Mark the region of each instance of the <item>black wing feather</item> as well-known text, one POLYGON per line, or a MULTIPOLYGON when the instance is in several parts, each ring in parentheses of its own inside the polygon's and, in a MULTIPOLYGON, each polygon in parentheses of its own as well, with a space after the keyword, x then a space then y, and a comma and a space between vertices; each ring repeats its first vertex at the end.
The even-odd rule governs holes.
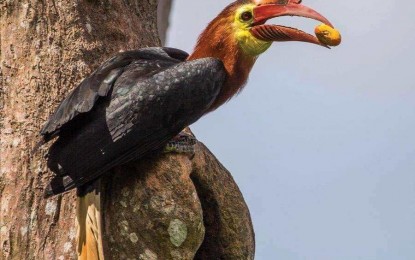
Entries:
POLYGON ((226 73, 221 61, 211 58, 178 63, 165 60, 137 60, 126 66, 115 82, 110 96, 102 102, 98 102, 94 109, 90 111, 79 125, 59 134, 60 138, 51 147, 48 160, 48 166, 58 175, 47 189, 45 195, 50 196, 81 186, 97 178, 115 166, 140 158, 151 152, 161 148, 184 128, 199 119, 208 109, 214 101, 224 82, 226 73))
MULTIPOLYGON (((176 63, 185 60, 188 54, 180 50, 172 48, 162 48, 155 47, 151 48, 145 48, 137 50, 123 52, 109 59, 105 62, 87 78, 65 98, 41 130, 41 134, 46 142, 58 133, 60 128, 70 121, 79 114, 90 112, 100 97, 104 97, 108 94, 117 78, 121 75, 125 68, 134 61, 147 60, 170 62, 176 63)), ((149 71, 143 71, 144 76, 149 71)))

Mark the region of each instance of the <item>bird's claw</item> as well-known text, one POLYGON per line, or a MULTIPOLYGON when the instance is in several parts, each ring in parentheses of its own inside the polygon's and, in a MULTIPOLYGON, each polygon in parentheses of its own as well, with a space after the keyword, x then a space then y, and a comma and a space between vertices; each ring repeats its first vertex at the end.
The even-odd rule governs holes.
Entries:
POLYGON ((168 143, 165 147, 163 151, 163 153, 184 153, 194 155, 195 151, 195 145, 197 142, 196 138, 193 136, 184 132, 181 132, 168 143))

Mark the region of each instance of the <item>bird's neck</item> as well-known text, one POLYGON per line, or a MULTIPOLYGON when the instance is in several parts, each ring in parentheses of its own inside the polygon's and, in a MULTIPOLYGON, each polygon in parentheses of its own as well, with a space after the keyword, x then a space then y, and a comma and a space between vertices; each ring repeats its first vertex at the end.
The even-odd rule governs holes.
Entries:
POLYGON ((242 90, 248 78, 250 72, 257 58, 244 53, 239 46, 233 34, 226 30, 231 30, 231 28, 221 27, 221 24, 230 24, 226 21, 216 21, 214 20, 205 30, 201 35, 195 48, 193 53, 189 56, 188 60, 211 57, 220 59, 223 63, 227 73, 227 77, 225 83, 213 104, 209 110, 209 112, 214 110, 226 102, 236 94, 242 90))

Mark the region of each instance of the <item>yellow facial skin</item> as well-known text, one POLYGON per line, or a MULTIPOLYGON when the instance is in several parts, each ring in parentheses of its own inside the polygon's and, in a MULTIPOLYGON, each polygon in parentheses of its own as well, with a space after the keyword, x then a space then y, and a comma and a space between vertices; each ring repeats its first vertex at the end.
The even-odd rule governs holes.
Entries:
POLYGON ((253 9, 256 6, 253 4, 247 4, 237 9, 234 20, 233 25, 235 32, 235 36, 242 50, 247 54, 251 56, 257 56, 261 54, 267 50, 271 46, 272 42, 263 41, 256 38, 251 34, 250 30, 250 26, 252 23, 252 18, 250 20, 246 21, 241 16, 246 12, 250 12, 252 17, 253 9))
POLYGON ((341 36, 339 32, 335 29, 325 24, 321 24, 315 28, 315 33, 317 37, 320 42, 329 46, 338 46, 341 42, 341 36))

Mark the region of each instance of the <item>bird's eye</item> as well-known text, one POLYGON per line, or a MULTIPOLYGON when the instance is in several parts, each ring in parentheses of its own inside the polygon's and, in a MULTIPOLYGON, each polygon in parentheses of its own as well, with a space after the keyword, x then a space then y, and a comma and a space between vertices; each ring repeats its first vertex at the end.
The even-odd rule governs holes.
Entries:
POLYGON ((241 19, 244 21, 250 21, 253 17, 251 12, 247 11, 245 13, 244 11, 241 15, 241 19))

